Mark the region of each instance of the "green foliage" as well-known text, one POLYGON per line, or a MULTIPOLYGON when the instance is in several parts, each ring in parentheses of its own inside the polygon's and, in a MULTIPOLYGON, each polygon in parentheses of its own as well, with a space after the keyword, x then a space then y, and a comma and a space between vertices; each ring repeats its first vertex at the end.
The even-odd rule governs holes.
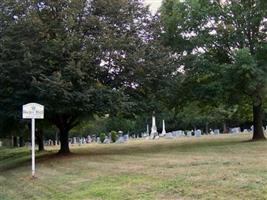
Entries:
POLYGON ((131 120, 120 117, 111 117, 107 119, 106 129, 109 131, 116 130, 116 131, 131 132, 133 131, 135 127, 135 123, 133 119, 131 119, 131 120))
MULTIPOLYGON (((162 34, 162 38, 166 45, 170 46, 177 54, 181 58, 179 64, 183 66, 184 72, 184 78, 178 80, 178 87, 186 97, 173 105, 178 109, 179 104, 194 100, 199 102, 202 107, 209 107, 212 109, 206 109, 211 117, 212 115, 209 110, 215 110, 219 107, 246 108, 249 103, 253 107, 258 106, 257 112, 254 112, 254 126, 261 130, 261 108, 265 94, 267 84, 266 81, 266 57, 262 56, 266 49, 266 26, 267 6, 266 1, 260 1, 256 0, 248 1, 239 0, 219 1, 211 1, 191 0, 185 1, 171 0, 169 1, 164 1, 161 10, 161 20, 164 31, 162 34)), ((242 118, 250 119, 251 114, 243 110, 252 111, 252 109, 239 109, 244 111, 242 118)), ((196 115, 196 121, 202 120, 198 119, 201 116, 201 112, 196 115)), ((208 121, 213 121, 211 118, 209 117, 208 121)), ((231 116, 235 116, 234 111, 231 116)))
POLYGON ((117 138, 118 138, 117 133, 116 131, 111 131, 111 138, 112 142, 116 142, 117 138))
POLYGON ((102 133, 99 134, 100 142, 103 143, 105 139, 106 135, 106 134, 102 132, 102 133))
POLYGON ((152 18, 147 8, 137 0, 123 1, 112 0, 107 2, 102 0, 86 1, 45 1, 39 2, 31 1, 1 1, 0 30, 0 86, 0 100, 0 119, 9 114, 15 121, 21 119, 21 105, 34 101, 45 105, 46 119, 60 130, 61 138, 67 138, 69 130, 78 125, 81 119, 90 117, 94 114, 103 115, 107 113, 113 116, 120 114, 129 117, 134 117, 134 112, 139 112, 138 103, 144 97, 149 95, 142 93, 143 88, 149 89, 143 83, 151 78, 152 83, 156 83, 158 74, 162 74, 161 79, 166 75, 162 70, 153 72, 150 76, 145 76, 151 67, 158 66, 160 70, 166 64, 161 60, 169 59, 168 54, 157 52, 157 47, 161 47, 151 29, 152 18))

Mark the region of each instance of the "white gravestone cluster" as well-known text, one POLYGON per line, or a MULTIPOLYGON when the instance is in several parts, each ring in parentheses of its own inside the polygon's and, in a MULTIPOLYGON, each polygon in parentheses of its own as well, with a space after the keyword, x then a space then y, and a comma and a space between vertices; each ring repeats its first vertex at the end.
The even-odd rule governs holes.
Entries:
POLYGON ((230 133, 235 134, 237 134, 241 132, 241 131, 240 127, 233 127, 235 128, 230 128, 230 133))

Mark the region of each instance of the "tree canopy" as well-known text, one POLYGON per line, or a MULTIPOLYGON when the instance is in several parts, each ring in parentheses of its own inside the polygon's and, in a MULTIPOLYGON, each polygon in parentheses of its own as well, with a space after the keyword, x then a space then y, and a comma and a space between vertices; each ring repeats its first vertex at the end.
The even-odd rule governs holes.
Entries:
POLYGON ((185 82, 194 91, 190 94, 203 101, 208 100, 210 105, 215 99, 215 104, 219 102, 224 102, 224 104, 240 104, 249 101, 253 109, 253 117, 254 133, 253 138, 255 140, 264 138, 262 126, 262 105, 265 97, 266 81, 266 57, 262 56, 266 49, 266 26, 267 6, 266 1, 256 0, 249 1, 237 0, 218 1, 202 0, 188 0, 184 1, 172 0, 170 1, 164 1, 161 10, 161 18, 164 28, 163 39, 166 45, 171 46, 173 50, 181 57, 181 63, 184 67, 185 75, 185 82))

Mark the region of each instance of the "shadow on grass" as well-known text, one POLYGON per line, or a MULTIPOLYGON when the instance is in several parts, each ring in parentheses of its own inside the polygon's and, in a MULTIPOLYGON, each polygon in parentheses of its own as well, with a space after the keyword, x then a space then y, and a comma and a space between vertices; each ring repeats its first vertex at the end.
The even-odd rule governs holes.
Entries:
MULTIPOLYGON (((25 166, 31 164, 31 152, 30 150, 19 152, 18 151, 15 155, 12 151, 12 149, 10 149, 11 153, 7 153, 7 154, 1 157, 0 162, 0 174, 3 172, 25 166)), ((37 161, 43 158, 44 157, 48 157, 52 155, 51 152, 45 151, 43 152, 37 152, 36 155, 36 159, 37 161)), ((7 151, 7 149, 4 150, 7 151)), ((1 150, 0 153, 2 153, 1 150)))
MULTIPOLYGON (((212 150, 217 149, 222 150, 225 146, 230 146, 234 148, 237 145, 242 145, 249 142, 248 140, 226 140, 214 139, 216 140, 200 141, 195 140, 193 141, 186 141, 182 143, 179 143, 178 140, 172 142, 172 139, 166 143, 153 143, 131 144, 115 144, 103 145, 103 148, 89 147, 88 148, 74 149, 71 153, 67 154, 59 154, 54 151, 46 151, 39 153, 37 153, 36 158, 37 163, 53 162, 55 160, 60 160, 62 161, 78 157, 98 156, 119 155, 126 155, 151 154, 171 152, 183 153, 187 153, 206 152, 206 150, 212 150)), ((31 157, 30 151, 26 152, 17 152, 16 156, 13 159, 7 155, 5 155, 5 159, 0 160, 0 173, 10 170, 18 168, 23 166, 30 165, 31 161, 31 157)))
POLYGON ((81 156, 86 155, 84 156, 93 155, 106 155, 104 156, 111 155, 125 155, 129 154, 131 155, 136 154, 140 154, 163 153, 167 152, 167 151, 180 153, 185 152, 191 152, 204 151, 202 150, 218 147, 218 148, 226 146, 239 145, 243 145, 241 144, 245 141, 216 141, 210 140, 212 141, 199 141, 195 142, 175 143, 165 143, 167 144, 156 143, 142 144, 138 145, 138 144, 126 146, 127 145, 121 146, 115 146, 115 143, 113 147, 112 145, 102 148, 104 149, 91 149, 89 148, 85 150, 81 150, 78 152, 73 151, 73 155, 81 156))

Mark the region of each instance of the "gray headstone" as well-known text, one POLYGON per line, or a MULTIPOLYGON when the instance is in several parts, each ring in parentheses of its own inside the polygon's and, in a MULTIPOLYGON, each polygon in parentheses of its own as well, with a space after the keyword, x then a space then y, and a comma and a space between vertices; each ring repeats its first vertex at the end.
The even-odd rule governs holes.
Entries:
POLYGON ((165 138, 169 138, 172 139, 173 137, 173 136, 172 132, 167 132, 165 136, 165 138))
POLYGON ((192 131, 187 131, 186 134, 187 136, 191 137, 192 135, 192 131))
POLYGON ((200 129, 196 129, 198 130, 194 131, 194 133, 196 137, 200 137, 201 135, 201 130, 200 129))
POLYGON ((103 143, 105 144, 109 144, 110 143, 110 139, 107 137, 106 137, 103 143))
POLYGON ((129 140, 129 135, 127 134, 123 136, 123 137, 125 141, 129 140))
POLYGON ((117 140, 116 143, 124 143, 125 142, 124 137, 120 136, 117 140))

